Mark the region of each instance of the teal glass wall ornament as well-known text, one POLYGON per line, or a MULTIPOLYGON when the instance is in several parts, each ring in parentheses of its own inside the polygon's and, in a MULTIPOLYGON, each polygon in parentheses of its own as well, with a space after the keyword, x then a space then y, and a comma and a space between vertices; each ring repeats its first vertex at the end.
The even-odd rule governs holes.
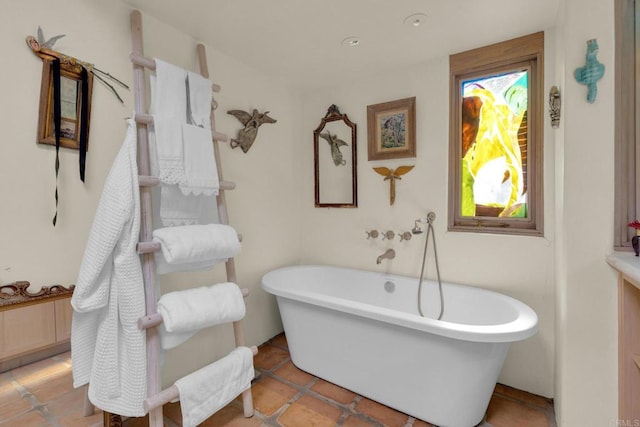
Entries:
POLYGON ((596 56, 598 51, 598 44, 596 39, 592 39, 587 41, 586 61, 584 66, 575 69, 574 76, 578 83, 586 85, 588 90, 587 95, 587 101, 592 104, 595 100, 597 95, 597 81, 603 77, 605 69, 605 66, 597 60, 596 56))

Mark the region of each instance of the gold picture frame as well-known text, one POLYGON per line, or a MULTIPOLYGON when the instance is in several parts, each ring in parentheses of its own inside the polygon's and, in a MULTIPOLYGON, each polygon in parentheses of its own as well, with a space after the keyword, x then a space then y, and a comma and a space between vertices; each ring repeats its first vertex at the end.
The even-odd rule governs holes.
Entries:
MULTIPOLYGON (((68 62, 61 62, 60 68, 61 104, 61 131, 60 146, 73 149, 80 149, 80 135, 83 124, 81 108, 83 101, 83 97, 87 96, 86 103, 87 107, 86 118, 86 132, 88 141, 90 117, 91 100, 93 81, 93 73, 87 73, 87 93, 82 93, 82 66, 78 64, 72 64, 68 62)), ((41 144, 56 145, 54 119, 53 88, 53 61, 49 59, 43 59, 43 69, 41 85, 37 142, 41 144)))
POLYGON ((381 160, 416 157, 416 134, 415 111, 416 97, 411 97, 367 106, 368 152, 368 160, 381 160))

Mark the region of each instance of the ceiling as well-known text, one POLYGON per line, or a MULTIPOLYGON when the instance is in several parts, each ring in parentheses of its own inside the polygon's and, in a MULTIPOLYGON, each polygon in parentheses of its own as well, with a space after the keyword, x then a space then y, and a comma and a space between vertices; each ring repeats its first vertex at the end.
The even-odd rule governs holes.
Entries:
POLYGON ((122 0, 127 4, 170 25, 258 70, 302 90, 334 85, 424 62, 429 60, 553 27, 557 17, 560 0, 179 0, 122 0), (417 13, 426 15, 418 27, 403 22, 407 17, 417 13), (343 39, 354 36, 359 38, 359 44, 353 47, 341 45, 343 39))

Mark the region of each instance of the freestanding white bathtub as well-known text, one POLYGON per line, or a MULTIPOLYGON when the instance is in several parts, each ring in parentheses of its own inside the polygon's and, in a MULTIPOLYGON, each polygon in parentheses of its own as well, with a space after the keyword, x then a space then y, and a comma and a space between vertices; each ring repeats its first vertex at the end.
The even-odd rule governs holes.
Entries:
POLYGON ((417 308, 417 278, 326 266, 298 266, 276 269, 262 277, 262 289, 276 296, 293 363, 303 370, 422 420, 444 427, 470 427, 479 424, 483 419, 496 382, 511 342, 525 339, 535 334, 537 329, 537 316, 531 308, 517 300, 495 292, 467 286, 443 283, 445 306, 443 320, 436 320, 440 307, 437 282, 424 281, 422 294, 424 318, 419 316, 417 308))

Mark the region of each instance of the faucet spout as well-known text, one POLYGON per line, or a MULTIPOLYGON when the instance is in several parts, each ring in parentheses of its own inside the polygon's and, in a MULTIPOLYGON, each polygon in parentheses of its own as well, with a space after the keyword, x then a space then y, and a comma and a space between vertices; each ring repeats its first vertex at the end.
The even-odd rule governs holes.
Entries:
POLYGON ((394 249, 388 249, 388 250, 378 257, 376 262, 377 264, 381 264, 382 260, 386 258, 387 259, 394 259, 396 254, 394 249))

